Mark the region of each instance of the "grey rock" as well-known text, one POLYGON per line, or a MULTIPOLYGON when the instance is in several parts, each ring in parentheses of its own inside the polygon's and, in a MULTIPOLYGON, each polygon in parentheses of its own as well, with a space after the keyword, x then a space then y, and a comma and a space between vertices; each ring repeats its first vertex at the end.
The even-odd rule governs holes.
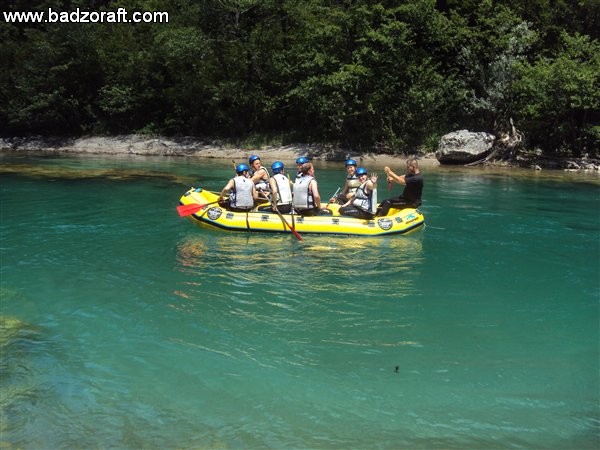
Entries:
POLYGON ((478 160, 484 158, 489 155, 495 142, 495 138, 492 134, 483 132, 471 132, 467 130, 459 130, 442 136, 438 150, 436 152, 436 157, 441 164, 467 164, 478 160))

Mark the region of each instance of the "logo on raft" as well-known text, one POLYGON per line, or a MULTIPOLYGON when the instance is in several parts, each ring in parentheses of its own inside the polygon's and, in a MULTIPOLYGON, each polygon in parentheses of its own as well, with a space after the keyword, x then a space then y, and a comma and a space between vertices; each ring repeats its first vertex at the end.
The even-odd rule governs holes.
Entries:
POLYGON ((207 213, 208 218, 212 220, 216 220, 221 216, 222 212, 221 208, 213 207, 209 209, 207 213))
POLYGON ((393 224, 393 222, 391 219, 381 218, 382 219, 378 219, 377 223, 378 225, 381 229, 386 231, 392 228, 393 224))
POLYGON ((418 219, 418 215, 412 213, 403 218, 405 222, 405 223, 409 224, 409 223, 413 222, 418 219))

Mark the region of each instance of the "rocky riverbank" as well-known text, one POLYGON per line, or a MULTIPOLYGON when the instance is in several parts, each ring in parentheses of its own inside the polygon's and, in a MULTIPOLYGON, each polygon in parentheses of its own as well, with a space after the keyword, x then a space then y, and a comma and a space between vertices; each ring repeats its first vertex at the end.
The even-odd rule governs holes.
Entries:
MULTIPOLYGON (((343 161, 349 157, 357 159, 359 163, 372 167, 381 167, 388 165, 399 167, 404 163, 406 157, 402 155, 394 155, 357 151, 325 144, 296 144, 276 146, 272 145, 255 148, 244 148, 214 140, 203 140, 191 137, 172 138, 137 135, 123 135, 107 137, 98 136, 75 138, 43 137, 26 137, 0 138, 0 152, 8 153, 105 155, 191 157, 231 160, 245 160, 252 154, 258 154, 267 162, 278 160, 288 162, 300 156, 307 156, 316 161, 343 161)), ((511 161, 499 161, 489 160, 484 163, 488 166, 526 168, 536 170, 551 169, 576 172, 593 172, 600 175, 600 160, 585 158, 551 158, 532 153, 518 155, 511 161)), ((419 155, 420 165, 429 168, 441 165, 434 153, 419 155)))
MULTIPOLYGON (((307 156, 316 161, 343 161, 349 157, 361 160, 366 164, 378 166, 389 165, 396 166, 404 161, 405 157, 365 152, 357 152, 351 149, 336 148, 330 145, 317 145, 299 144, 276 146, 263 146, 259 148, 243 148, 217 141, 205 141, 190 137, 178 138, 154 137, 135 135, 109 137, 57 138, 42 137, 24 138, 0 138, 0 152, 55 154, 77 154, 163 156, 176 156, 236 160, 246 159, 252 154, 258 154, 267 161, 281 160, 287 162, 301 156, 307 156)), ((432 167, 440 164, 432 153, 431 155, 421 157, 422 165, 432 167)))

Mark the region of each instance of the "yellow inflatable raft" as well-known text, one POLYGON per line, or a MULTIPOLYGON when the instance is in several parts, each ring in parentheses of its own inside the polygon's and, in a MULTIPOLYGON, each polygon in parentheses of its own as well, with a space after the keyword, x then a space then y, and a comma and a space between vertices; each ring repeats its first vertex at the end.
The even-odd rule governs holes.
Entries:
POLYGON ((328 205, 331 214, 324 214, 316 216, 303 217, 297 214, 279 214, 271 211, 267 203, 259 206, 248 212, 232 212, 220 206, 217 202, 218 194, 199 187, 193 187, 180 198, 180 204, 177 209, 182 217, 187 217, 193 222, 199 225, 205 225, 231 231, 240 231, 294 233, 299 238, 298 234, 337 234, 375 236, 394 234, 405 234, 420 228, 424 225, 424 217, 418 209, 410 208, 399 210, 391 208, 386 217, 376 217, 370 220, 356 218, 339 214, 339 205, 333 204, 328 205))

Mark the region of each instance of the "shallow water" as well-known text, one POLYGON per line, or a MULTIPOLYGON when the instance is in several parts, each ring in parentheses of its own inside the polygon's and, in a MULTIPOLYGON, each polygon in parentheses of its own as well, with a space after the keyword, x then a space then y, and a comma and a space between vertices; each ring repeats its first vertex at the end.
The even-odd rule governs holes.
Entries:
MULTIPOLYGON (((377 448, 381 449, 444 448, 599 448, 599 409, 600 191, 597 177, 553 176, 517 172, 438 169, 425 173, 425 229, 409 235, 378 238, 307 236, 301 243, 288 234, 271 235, 224 232, 195 227, 175 213, 179 196, 192 184, 218 191, 230 175, 230 163, 184 159, 62 158, 3 158, 0 217, 1 247, 2 442, 17 448, 377 448)), ((335 164, 317 166, 321 190, 332 194, 345 173, 335 164)))

